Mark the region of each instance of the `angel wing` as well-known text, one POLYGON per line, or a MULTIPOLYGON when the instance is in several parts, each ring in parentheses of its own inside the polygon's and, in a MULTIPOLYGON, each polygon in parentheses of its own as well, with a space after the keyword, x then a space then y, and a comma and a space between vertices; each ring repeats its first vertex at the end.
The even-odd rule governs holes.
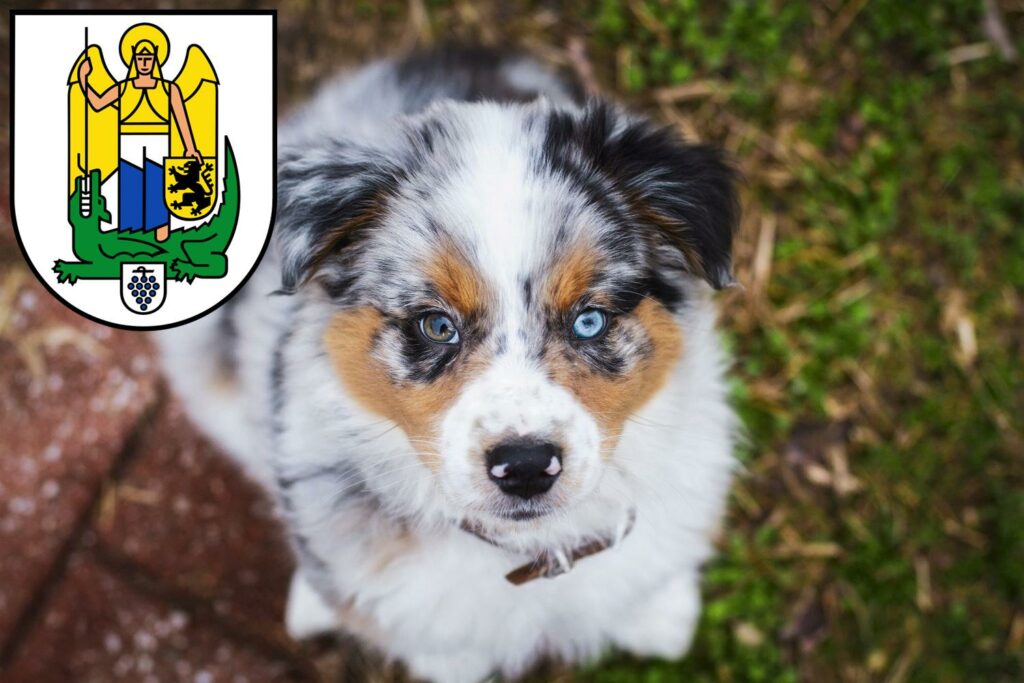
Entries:
POLYGON ((107 179, 118 167, 118 112, 116 103, 98 112, 87 105, 85 95, 79 84, 78 77, 79 66, 88 55, 92 68, 87 80, 89 87, 100 95, 117 83, 107 68, 100 47, 93 45, 81 53, 74 63, 68 78, 69 196, 74 192, 76 180, 91 169, 99 169, 101 179, 107 179))
MULTIPOLYGON (((215 157, 217 153, 217 99, 219 82, 213 66, 206 54, 200 46, 194 44, 189 46, 181 71, 173 80, 180 90, 197 150, 206 159, 215 157)), ((170 156, 179 157, 184 155, 184 146, 173 117, 171 117, 170 156)))

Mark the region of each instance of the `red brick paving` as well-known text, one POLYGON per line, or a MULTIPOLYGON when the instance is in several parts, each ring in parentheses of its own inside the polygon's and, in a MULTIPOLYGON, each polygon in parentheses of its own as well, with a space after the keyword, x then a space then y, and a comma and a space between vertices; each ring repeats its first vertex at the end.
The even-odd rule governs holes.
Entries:
POLYGON ((187 422, 178 403, 164 390, 146 334, 116 331, 83 320, 54 300, 31 275, 9 238, 9 225, 0 226, 0 310, 0 682, 17 683, 100 681, 251 681, 380 680, 372 668, 354 675, 352 650, 330 642, 300 646, 287 639, 281 624, 292 558, 268 500, 187 422))
POLYGON ((84 549, 72 557, 63 580, 35 622, 4 676, 4 680, 40 683, 70 681, 95 682, 116 680, 153 682, 186 681, 190 683, 299 681, 312 679, 287 659, 271 657, 259 647, 234 638, 215 623, 140 591, 99 561, 94 552, 84 549))
POLYGON ((13 268, 0 271, 0 412, 0 432, 3 436, 0 463, 0 547, 12 550, 0 554, 0 643, 7 637, 62 550, 139 419, 156 399, 153 363, 143 337, 117 332, 88 323, 57 303, 24 269, 13 268))
POLYGON ((258 629, 268 638, 286 639, 282 626, 284 598, 293 566, 290 553, 268 500, 250 483, 239 476, 234 468, 211 444, 192 429, 176 399, 163 404, 137 444, 133 460, 105 497, 96 523, 101 543, 114 553, 143 567, 150 575, 200 599, 209 600, 219 614, 247 628, 258 629))

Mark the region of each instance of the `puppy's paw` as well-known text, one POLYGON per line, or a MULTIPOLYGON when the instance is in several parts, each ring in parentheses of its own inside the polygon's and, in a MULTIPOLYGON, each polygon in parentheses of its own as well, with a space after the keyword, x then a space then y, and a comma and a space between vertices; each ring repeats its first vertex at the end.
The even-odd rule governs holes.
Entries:
POLYGON ((312 587, 303 576, 300 569, 295 571, 290 586, 285 617, 286 632, 294 639, 299 640, 338 630, 338 620, 335 612, 312 587))
POLYGON ((686 653, 690 646, 699 616, 701 604, 699 589, 695 576, 676 576, 638 606, 618 627, 611 636, 617 645, 640 657, 656 657, 668 659, 677 659, 686 653))
POLYGON ((445 652, 426 652, 403 658, 409 670, 416 678, 435 683, 481 683, 494 679, 494 665, 490 660, 478 652, 469 651, 445 652))

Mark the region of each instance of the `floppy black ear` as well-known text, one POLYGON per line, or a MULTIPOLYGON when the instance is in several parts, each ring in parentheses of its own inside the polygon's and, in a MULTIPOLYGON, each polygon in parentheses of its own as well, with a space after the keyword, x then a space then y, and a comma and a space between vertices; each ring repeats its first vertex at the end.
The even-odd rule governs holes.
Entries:
POLYGON ((342 257, 346 251, 355 246, 379 218, 384 198, 397 184, 399 172, 374 151, 340 140, 321 141, 315 149, 301 148, 284 149, 279 153, 278 174, 278 203, 275 235, 282 259, 282 284, 285 291, 290 291, 317 276, 328 260, 342 257))
POLYGON ((686 143, 669 128, 656 126, 647 120, 631 116, 602 103, 588 105, 582 123, 588 145, 594 152, 593 160, 621 191, 635 216, 643 223, 652 225, 667 242, 682 252, 688 270, 718 289, 733 283, 731 256, 733 237, 738 223, 739 209, 735 188, 737 174, 718 149, 710 145, 686 143))

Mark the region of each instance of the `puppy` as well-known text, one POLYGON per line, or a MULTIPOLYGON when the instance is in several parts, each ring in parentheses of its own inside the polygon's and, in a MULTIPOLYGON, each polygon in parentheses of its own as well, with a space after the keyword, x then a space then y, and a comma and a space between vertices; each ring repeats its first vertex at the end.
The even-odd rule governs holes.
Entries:
POLYGON ((737 217, 733 172, 716 149, 684 142, 667 130, 608 103, 579 101, 575 87, 528 58, 465 49, 381 61, 329 84, 280 129, 277 216, 273 246, 243 292, 204 320, 160 335, 168 376, 196 421, 266 487, 280 505, 298 562, 285 620, 295 638, 341 628, 402 662, 418 677, 448 683, 475 682, 497 673, 515 677, 543 656, 578 662, 615 647, 642 656, 677 657, 687 651, 700 610, 699 577, 729 486, 735 425, 722 376, 725 359, 714 329, 713 291, 730 283, 730 248, 737 217))

